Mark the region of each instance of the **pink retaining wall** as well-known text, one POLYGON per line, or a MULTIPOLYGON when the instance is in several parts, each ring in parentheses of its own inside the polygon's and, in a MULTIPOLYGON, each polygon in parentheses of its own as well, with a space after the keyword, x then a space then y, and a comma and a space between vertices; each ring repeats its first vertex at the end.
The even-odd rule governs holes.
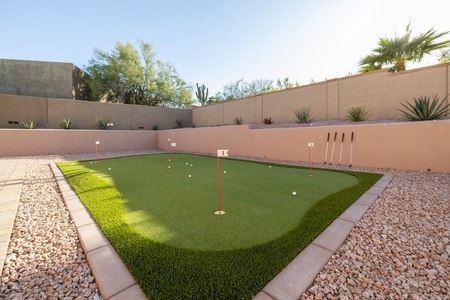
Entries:
POLYGON ((0 156, 19 156, 38 155, 61 154, 90 153, 95 153, 95 142, 99 140, 98 152, 129 150, 144 150, 157 149, 157 131, 152 131, 110 130, 69 130, 35 129, 31 130, 27 129, 0 129, 0 139, 1 143, 0 150, 0 156))
POLYGON ((15 156, 84 153, 95 153, 95 141, 100 141, 99 152, 130 150, 148 150, 155 149, 168 150, 168 138, 177 145, 174 150, 215 155, 218 149, 228 149, 231 156, 256 157, 292 161, 308 161, 308 143, 314 143, 311 153, 311 162, 324 163, 327 133, 330 133, 330 142, 328 148, 327 162, 330 162, 334 133, 338 133, 332 159, 333 164, 339 164, 342 134, 345 134, 342 150, 341 165, 350 164, 350 135, 354 131, 353 156, 352 165, 359 166, 440 172, 450 173, 450 120, 443 121, 414 122, 390 124, 333 126, 262 129, 250 129, 248 125, 195 128, 156 131, 146 130, 102 130, 0 129, 0 156, 15 156))
POLYGON ((177 145, 174 150, 215 155, 217 149, 228 149, 231 156, 257 157, 293 161, 308 161, 308 143, 314 143, 311 153, 311 161, 317 163, 323 163, 325 158, 327 133, 331 135, 328 150, 327 161, 330 161, 333 143, 334 133, 338 132, 332 159, 333 164, 339 164, 342 134, 345 134, 342 146, 342 154, 341 165, 350 165, 350 135, 354 131, 353 156, 352 165, 359 166, 442 172, 450 172, 450 120, 440 121, 399 123, 395 124, 357 125, 306 128, 250 129, 248 125, 169 130, 158 132, 158 141, 159 149, 167 149, 169 137, 177 145))

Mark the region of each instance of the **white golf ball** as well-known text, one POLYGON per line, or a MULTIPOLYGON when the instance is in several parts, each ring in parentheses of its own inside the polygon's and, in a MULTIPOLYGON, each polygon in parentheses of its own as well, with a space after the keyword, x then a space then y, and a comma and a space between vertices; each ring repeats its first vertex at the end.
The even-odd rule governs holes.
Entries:
POLYGON ((189 165, 192 167, 193 165, 194 164, 189 165))
POLYGON ((170 162, 172 160, 169 159, 168 161, 170 162))
POLYGON ((188 165, 188 163, 185 164, 188 165))
POLYGON ((168 166, 169 169, 172 167, 168 166))
POLYGON ((90 164, 93 164, 93 162, 90 162, 90 164))
POLYGON ((294 192, 292 192, 292 195, 295 196, 297 194, 294 190, 294 192))
POLYGON ((269 166, 270 169, 272 166, 269 166))
POLYGON ((224 171, 224 174, 226 174, 226 171, 224 171))
POLYGON ((191 178, 191 175, 188 175, 189 178, 191 178))
POLYGON ((111 168, 108 168, 108 170, 111 170, 111 168))

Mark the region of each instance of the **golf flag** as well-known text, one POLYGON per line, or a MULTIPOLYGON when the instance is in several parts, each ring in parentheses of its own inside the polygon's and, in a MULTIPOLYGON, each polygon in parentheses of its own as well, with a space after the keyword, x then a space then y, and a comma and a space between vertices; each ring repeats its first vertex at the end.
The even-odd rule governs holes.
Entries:
POLYGON ((171 143, 171 146, 174 147, 176 146, 176 143, 171 143))
POLYGON ((220 157, 227 157, 228 155, 228 151, 230 150, 226 149, 228 150, 217 150, 217 156, 220 157))

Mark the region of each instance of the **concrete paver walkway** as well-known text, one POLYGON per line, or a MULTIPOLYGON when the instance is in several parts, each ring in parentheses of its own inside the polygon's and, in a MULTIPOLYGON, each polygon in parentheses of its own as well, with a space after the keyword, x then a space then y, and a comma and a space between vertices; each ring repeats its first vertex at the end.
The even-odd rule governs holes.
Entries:
POLYGON ((23 184, 23 180, 26 168, 26 161, 22 160, 0 160, 0 273, 1 275, 6 257, 6 254, 10 239, 16 215, 23 184))
MULTIPOLYGON (((298 299, 311 285, 316 277, 330 258, 344 242, 351 230, 394 177, 392 175, 386 175, 362 196, 328 227, 285 268, 253 298, 259 300, 288 299, 298 299)), ((64 200, 77 229, 80 240, 102 295, 106 299, 133 299, 138 300, 147 298, 135 281, 111 245, 67 182, 57 166, 52 162, 51 167, 64 200)), ((0 160, 0 274, 1 274, 6 256, 7 249, 12 231, 22 188, 26 165, 26 160, 0 160)))

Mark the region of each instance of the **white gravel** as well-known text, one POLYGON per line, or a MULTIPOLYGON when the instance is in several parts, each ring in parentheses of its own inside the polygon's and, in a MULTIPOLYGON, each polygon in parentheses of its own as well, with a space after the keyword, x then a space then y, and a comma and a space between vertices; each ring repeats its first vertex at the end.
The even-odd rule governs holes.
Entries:
MULTIPOLYGON (((394 179, 354 228, 345 243, 333 256, 308 290, 302 295, 301 299, 450 299, 450 174, 361 168, 350 169, 394 174, 394 179)), ((91 154, 19 158, 27 160, 27 169, 17 216, 0 283, 0 299, 101 299, 97 285, 84 255, 73 224, 61 197, 49 166, 50 161, 93 159, 91 154)), ((152 153, 156 151, 101 153, 105 157, 152 153)), ((332 165, 327 167, 343 169, 349 168, 332 165)), ((324 167, 315 163, 313 167, 324 167)))

